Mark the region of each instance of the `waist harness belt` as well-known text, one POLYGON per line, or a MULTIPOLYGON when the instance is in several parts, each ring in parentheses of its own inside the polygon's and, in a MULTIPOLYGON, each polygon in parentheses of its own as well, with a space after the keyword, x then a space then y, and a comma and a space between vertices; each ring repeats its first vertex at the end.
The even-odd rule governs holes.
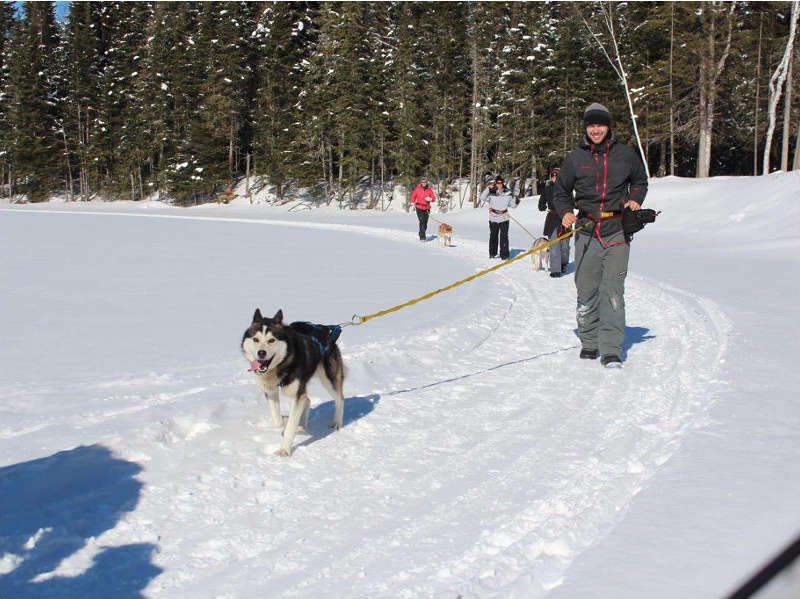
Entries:
POLYGON ((621 218, 623 213, 619 211, 607 212, 601 212, 603 211, 593 214, 591 213, 579 212, 578 218, 588 218, 596 222, 602 221, 615 218, 621 218))
POLYGON ((590 213, 579 211, 578 218, 587 218, 595 223, 594 229, 591 234, 597 237, 599 242, 606 247, 616 245, 627 243, 627 241, 607 243, 600 234, 600 225, 607 220, 616 219, 622 219, 622 211, 613 211, 611 212, 599 211, 595 213, 590 213))
POLYGON ((490 212, 495 214, 500 215, 507 213, 507 210, 498 211, 490 207, 489 210, 490 212))

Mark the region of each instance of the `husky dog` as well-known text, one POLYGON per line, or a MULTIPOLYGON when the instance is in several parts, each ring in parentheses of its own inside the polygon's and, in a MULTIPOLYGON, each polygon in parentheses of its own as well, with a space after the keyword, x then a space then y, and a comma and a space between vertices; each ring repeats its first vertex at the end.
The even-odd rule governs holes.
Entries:
POLYGON ((282 444, 275 454, 290 457, 292 444, 298 428, 306 429, 310 403, 306 386, 315 374, 335 400, 335 414, 331 428, 340 429, 343 423, 344 399, 343 389, 344 369, 341 354, 336 342, 340 332, 340 328, 301 322, 284 324, 282 309, 271 318, 265 318, 257 308, 250 326, 244 333, 241 344, 242 351, 256 377, 256 383, 266 395, 272 420, 277 428, 283 425, 280 411, 279 388, 290 400, 290 413, 283 432, 282 444))
POLYGON ((452 245, 452 233, 453 231, 452 226, 444 223, 441 223, 438 228, 437 239, 443 247, 452 245))
MULTIPOLYGON (((549 253, 546 249, 537 251, 531 254, 533 269, 537 271, 543 267, 545 271, 549 269, 549 253)), ((548 243, 547 239, 543 237, 535 239, 530 249, 534 249, 548 243)))

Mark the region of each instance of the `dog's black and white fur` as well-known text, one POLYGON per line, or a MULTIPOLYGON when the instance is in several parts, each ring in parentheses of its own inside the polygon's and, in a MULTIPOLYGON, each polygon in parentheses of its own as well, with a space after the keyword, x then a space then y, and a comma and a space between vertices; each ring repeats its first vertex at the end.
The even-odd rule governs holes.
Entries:
POLYGON ((242 352, 250 363, 256 377, 256 382, 265 394, 273 422, 278 428, 283 425, 280 410, 279 389, 290 399, 290 413, 284 429, 282 443, 276 454, 283 456, 291 456, 291 447, 298 428, 306 429, 310 402, 307 392, 307 386, 312 377, 316 375, 335 400, 335 414, 331 427, 338 430, 343 425, 344 399, 343 389, 344 369, 340 351, 331 332, 327 327, 301 322, 284 324, 282 309, 271 318, 265 318, 257 308, 251 325, 244 333, 241 344, 242 352))
MULTIPOLYGON (((543 267, 545 271, 549 269, 549 250, 539 250, 531 254, 532 265, 534 270, 538 271, 543 267)), ((540 237, 535 239, 531 248, 532 250, 545 245, 548 243, 548 238, 540 237)))

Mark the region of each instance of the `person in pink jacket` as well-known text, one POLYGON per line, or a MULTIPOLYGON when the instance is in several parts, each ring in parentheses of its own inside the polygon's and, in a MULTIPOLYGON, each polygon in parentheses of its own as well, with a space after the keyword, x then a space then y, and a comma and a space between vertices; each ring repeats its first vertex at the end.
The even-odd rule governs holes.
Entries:
POLYGON ((422 177, 418 186, 413 191, 410 202, 414 206, 419 222, 419 235, 420 241, 426 241, 426 230, 431 207, 436 198, 432 188, 428 186, 428 178, 422 177))

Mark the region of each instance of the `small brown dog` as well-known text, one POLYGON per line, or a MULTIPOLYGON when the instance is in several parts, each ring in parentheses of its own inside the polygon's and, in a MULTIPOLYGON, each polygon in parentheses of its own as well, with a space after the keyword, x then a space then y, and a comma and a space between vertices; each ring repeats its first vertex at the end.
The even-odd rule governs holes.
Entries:
POLYGON ((452 226, 444 223, 441 223, 438 228, 437 239, 444 248, 445 245, 450 246, 452 245, 452 233, 453 231, 452 226))
MULTIPOLYGON (((537 271, 544 267, 545 271, 549 269, 549 253, 547 249, 534 252, 531 255, 533 269, 537 271)), ((539 237, 533 243, 531 249, 533 249, 547 244, 548 240, 543 237, 539 237)))

